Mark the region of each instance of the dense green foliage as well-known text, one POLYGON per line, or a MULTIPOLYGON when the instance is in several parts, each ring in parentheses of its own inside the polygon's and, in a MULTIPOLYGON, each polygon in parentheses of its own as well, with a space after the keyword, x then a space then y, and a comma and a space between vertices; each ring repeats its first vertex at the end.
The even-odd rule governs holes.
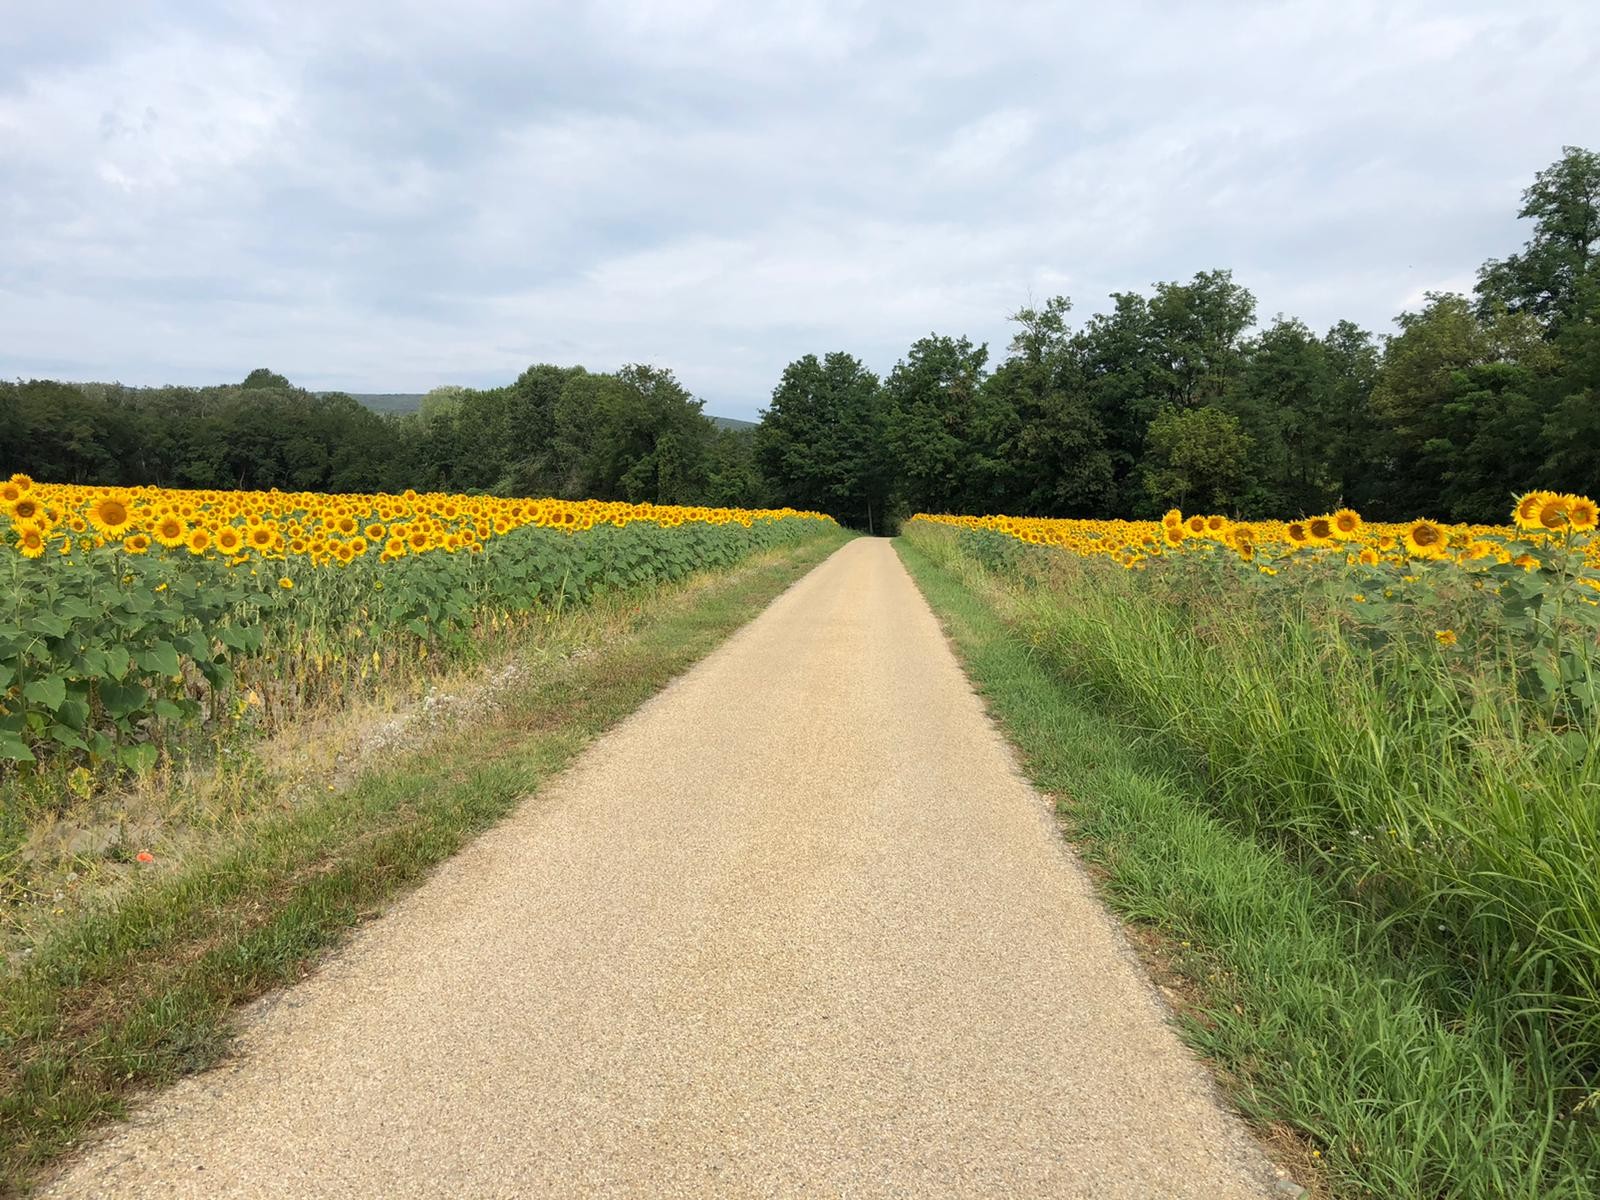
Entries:
POLYGON ((849 353, 806 354, 785 369, 759 430, 718 429, 668 370, 639 365, 604 374, 540 363, 501 388, 437 388, 414 415, 379 415, 340 393, 318 397, 262 370, 235 387, 142 389, 43 382, 0 384, 0 446, 5 467, 55 481, 324 490, 431 489, 726 505, 818 507, 859 528, 919 510, 1054 516, 1150 516, 1171 504, 1278 518, 1350 505, 1375 519, 1501 520, 1509 497, 1534 485, 1595 495, 1600 486, 1600 153, 1570 147, 1523 195, 1533 235, 1521 252, 1483 265, 1475 297, 1433 293, 1385 339, 1342 320, 1322 335, 1283 314, 1258 329, 1255 297, 1223 269, 1112 296, 1109 309, 1072 328, 1066 297, 1014 313, 1017 331, 1002 362, 964 336, 928 335, 881 380, 849 353))

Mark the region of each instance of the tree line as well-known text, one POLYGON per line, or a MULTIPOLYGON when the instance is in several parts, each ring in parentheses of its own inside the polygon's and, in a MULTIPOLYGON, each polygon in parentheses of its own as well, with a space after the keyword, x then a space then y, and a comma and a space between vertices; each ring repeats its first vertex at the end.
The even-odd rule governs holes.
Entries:
POLYGON ((1301 515, 1347 504, 1376 519, 1504 520, 1512 494, 1536 486, 1600 493, 1600 154, 1571 146, 1525 190, 1520 216, 1533 224, 1523 249, 1482 265, 1473 295, 1432 293, 1385 338, 1342 320, 1321 334, 1283 314, 1257 328, 1255 298, 1224 269, 1111 296, 1109 308, 1074 326, 1065 296, 1018 310, 1004 359, 964 336, 932 334, 917 341, 883 378, 846 351, 805 355, 787 366, 755 431, 719 429, 669 370, 636 364, 608 374, 540 363, 501 388, 436 388, 415 415, 378 415, 345 394, 314 394, 265 369, 227 387, 142 389, 45 381, 0 383, 0 466, 54 480, 163 486, 347 491, 420 489, 819 509, 857 527, 884 529, 915 510, 1089 517, 1153 515, 1172 505, 1252 517, 1301 515))
POLYGON ((264 368, 253 371, 238 385, 144 388, 34 380, 0 385, 0 457, 6 468, 53 481, 165 487, 343 492, 429 490, 724 505, 754 504, 764 497, 749 430, 722 430, 702 415, 701 406, 667 370, 636 364, 608 374, 542 364, 531 367, 510 384, 496 388, 440 387, 426 395, 417 414, 378 414, 345 393, 315 394, 264 368))

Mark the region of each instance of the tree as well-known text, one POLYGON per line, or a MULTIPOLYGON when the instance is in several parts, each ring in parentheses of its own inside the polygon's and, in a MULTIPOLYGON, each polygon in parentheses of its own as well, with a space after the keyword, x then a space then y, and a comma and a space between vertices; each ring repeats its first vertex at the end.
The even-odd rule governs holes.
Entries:
POLYGON ((1335 500, 1359 508, 1366 508, 1377 494, 1377 479, 1381 468, 1374 437, 1371 398, 1378 371, 1379 351, 1372 334, 1348 321, 1337 322, 1322 340, 1328 371, 1328 393, 1325 414, 1325 432, 1329 470, 1336 485, 1335 500))
POLYGON ((1558 358, 1532 313, 1500 310, 1485 322, 1463 295, 1430 293, 1423 311, 1400 316, 1401 333, 1388 342, 1372 397, 1372 410, 1382 423, 1392 473, 1382 496, 1386 516, 1412 516, 1426 512, 1462 520, 1503 521, 1512 494, 1529 486, 1548 452, 1541 436, 1540 414, 1534 397, 1558 358))
POLYGON ((565 496, 675 504, 697 502, 706 487, 706 452, 714 430, 702 416, 702 402, 691 397, 669 370, 633 363, 613 375, 575 375, 564 385, 555 410, 555 451, 566 467, 559 492, 565 496))
POLYGON ((1144 472, 1146 488, 1157 506, 1199 507, 1212 512, 1236 511, 1252 445, 1236 417, 1212 406, 1184 409, 1166 406, 1151 423, 1147 436, 1148 456, 1144 472))
POLYGON ((1255 302, 1251 292, 1233 282, 1231 270, 1200 271, 1187 283, 1158 283, 1148 306, 1150 321, 1150 344, 1154 359, 1153 381, 1161 391, 1163 402, 1180 408, 1212 403, 1224 395, 1242 363, 1241 338, 1254 320, 1255 302))
POLYGON ((239 386, 245 389, 290 389, 292 386, 287 378, 266 368, 258 368, 251 371, 239 386))
POLYGON ((1552 373, 1544 394, 1545 420, 1542 434, 1548 453, 1541 478, 1548 486, 1593 496, 1600 492, 1600 278, 1592 274, 1580 293, 1574 316, 1565 323, 1556 342, 1560 366, 1552 373))
POLYGON ((756 461, 779 503, 802 509, 828 512, 840 522, 876 530, 882 527, 886 505, 882 396, 878 378, 853 356, 835 351, 820 360, 812 353, 788 364, 753 437, 756 461))
POLYGON ((1533 314, 1553 336, 1574 313, 1587 280, 1593 275, 1600 246, 1600 153, 1568 145, 1560 160, 1538 173, 1533 184, 1525 190, 1519 218, 1534 220, 1534 233, 1521 252, 1500 260, 1488 260, 1479 271, 1479 316, 1487 319, 1497 308, 1533 314))
POLYGON ((996 457, 1006 465, 1005 494, 1000 507, 1013 513, 1053 516, 1081 516, 1105 510, 1112 493, 1113 469, 1099 417, 1086 391, 1066 323, 1071 301, 1060 296, 1049 299, 1041 310, 1025 307, 1011 316, 1019 327, 1010 345, 1010 356, 984 384, 987 410, 998 415, 998 426, 1008 431, 996 457))
POLYGON ((886 445, 905 507, 915 511, 995 511, 1007 469, 997 454, 1005 430, 1006 416, 982 390, 988 353, 986 345, 974 345, 966 338, 930 335, 917 341, 884 381, 886 445))

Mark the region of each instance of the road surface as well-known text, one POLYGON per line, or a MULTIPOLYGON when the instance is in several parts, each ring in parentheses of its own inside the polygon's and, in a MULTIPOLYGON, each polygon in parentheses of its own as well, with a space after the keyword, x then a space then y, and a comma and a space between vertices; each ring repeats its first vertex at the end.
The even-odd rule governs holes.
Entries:
POLYGON ((587 750, 568 772, 365 929, 325 967, 255 1015, 230 1061, 146 1101, 130 1122, 84 1152, 46 1194, 95 1197, 1038 1196, 1219 1200, 1270 1195, 1272 1170, 1165 1021, 1168 1015, 989 721, 889 541, 862 539, 843 547, 710 657, 587 750))

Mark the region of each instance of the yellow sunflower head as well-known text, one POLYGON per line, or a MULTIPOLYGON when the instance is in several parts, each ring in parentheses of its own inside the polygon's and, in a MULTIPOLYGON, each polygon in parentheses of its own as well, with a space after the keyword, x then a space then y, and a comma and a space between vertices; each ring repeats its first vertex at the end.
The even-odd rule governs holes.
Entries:
POLYGON ((161 545, 171 548, 179 546, 185 542, 189 531, 184 521, 177 514, 169 512, 157 518, 152 528, 152 535, 161 545))
POLYGON ((1334 513, 1331 518, 1334 536, 1340 539, 1352 539, 1359 535, 1364 524, 1360 515, 1352 509, 1344 508, 1334 513))
POLYGON ((1539 528, 1546 532, 1559 532, 1567 528, 1570 523, 1567 497, 1547 493, 1538 511, 1537 518, 1539 528))
POLYGON ((1592 500, 1585 496, 1575 495, 1562 496, 1566 506, 1567 517, 1570 528, 1578 532, 1588 532, 1594 530, 1600 521, 1600 510, 1592 500))
POLYGON ((1404 540, 1408 553, 1414 557, 1425 558, 1441 558, 1447 553, 1448 538, 1446 532, 1434 522, 1424 519, 1418 519, 1407 527, 1404 534, 1404 540))
POLYGON ((98 530, 107 535, 119 533, 129 525, 132 514, 127 504, 122 500, 112 496, 103 495, 96 498, 91 504, 87 514, 88 521, 98 530))
POLYGON ((39 558, 45 550, 46 536, 44 529, 35 523, 17 526, 16 533, 18 538, 17 549, 26 558, 39 558))
POLYGON ((1516 500, 1512 514, 1515 525, 1520 529, 1527 531, 1540 530, 1539 514, 1546 501, 1552 497, 1552 493, 1536 490, 1524 494, 1516 500))

